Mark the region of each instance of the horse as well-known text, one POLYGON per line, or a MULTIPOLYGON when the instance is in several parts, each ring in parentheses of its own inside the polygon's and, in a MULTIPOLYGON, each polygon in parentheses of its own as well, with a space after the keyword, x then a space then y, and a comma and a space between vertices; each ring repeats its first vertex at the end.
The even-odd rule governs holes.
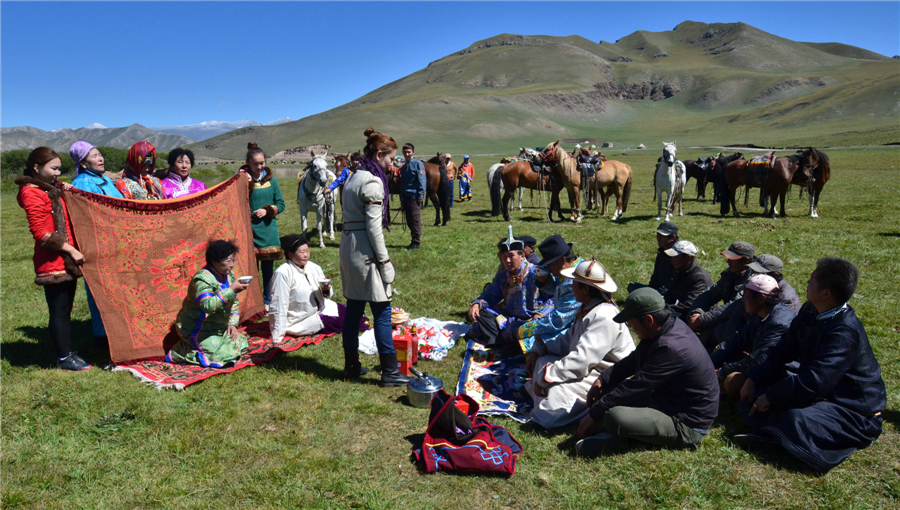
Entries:
POLYGON ((711 181, 710 176, 715 165, 716 157, 712 156, 705 158, 699 158, 695 161, 685 161, 685 187, 691 178, 696 179, 697 195, 697 201, 700 201, 701 197, 705 199, 705 192, 707 184, 711 181))
POLYGON ((750 162, 742 159, 731 162, 724 167, 723 174, 724 180, 727 184, 728 194, 721 203, 720 214, 727 215, 730 207, 735 217, 739 216, 735 201, 736 189, 742 185, 746 187, 745 198, 746 207, 750 188, 757 187, 761 189, 760 194, 759 205, 764 208, 764 216, 775 217, 776 211, 776 199, 781 198, 782 217, 785 215, 784 198, 791 183, 797 173, 809 166, 807 159, 799 153, 786 157, 777 157, 763 175, 751 170, 750 162), (771 198, 771 208, 768 206, 771 198))
POLYGON ((626 212, 633 182, 631 166, 616 160, 609 160, 601 155, 602 167, 595 171, 594 175, 586 179, 584 186, 589 196, 588 204, 590 208, 594 193, 599 195, 599 201, 594 202, 597 210, 603 215, 608 213, 609 198, 614 194, 617 199, 616 208, 611 221, 616 221, 626 212))
MULTIPOLYGON (((486 175, 487 179, 488 189, 490 190, 495 174, 503 165, 508 163, 499 162, 492 165, 488 170, 486 175)), ((520 187, 518 190, 518 209, 521 213, 523 210, 523 202, 524 187, 520 187)), ((503 192, 503 183, 501 179, 500 184, 500 191, 503 192)))
POLYGON ((298 184, 297 201, 300 211, 302 232, 305 236, 307 229, 307 215, 310 210, 315 210, 317 222, 316 226, 319 236, 319 247, 325 249, 323 225, 323 218, 327 220, 328 231, 330 240, 334 241, 334 199, 333 194, 324 192, 329 182, 333 182, 335 178, 334 174, 327 169, 327 164, 325 158, 326 154, 319 155, 312 154, 314 158, 303 171, 304 175, 298 184))
POLYGON ((809 173, 796 173, 792 180, 792 184, 796 184, 801 186, 801 199, 803 188, 807 189, 808 193, 810 206, 809 215, 814 218, 818 218, 818 203, 821 192, 827 182, 830 178, 830 162, 828 156, 823 152, 811 147, 803 150, 810 163, 811 169, 809 173), (812 177, 811 181, 809 178, 810 174, 812 177))
POLYGON ((532 168, 532 162, 540 169, 544 161, 541 153, 529 148, 520 148, 519 160, 504 164, 495 171, 493 179, 490 184, 490 190, 492 205, 492 216, 498 216, 502 212, 505 221, 510 221, 509 210, 509 202, 517 189, 524 188, 541 191, 551 191, 554 197, 551 201, 551 207, 548 211, 548 221, 553 222, 552 215, 554 202, 559 220, 564 220, 559 205, 558 195, 563 188, 560 179, 552 179, 550 172, 535 172, 532 168), (501 200, 501 189, 503 192, 501 200))
POLYGON ((737 152, 732 155, 727 157, 720 153, 716 158, 712 167, 709 171, 710 179, 713 184, 713 204, 720 203, 724 200, 727 200, 727 196, 728 188, 724 178, 724 168, 730 163, 734 161, 743 159, 743 153, 737 152))
POLYGON ((436 216, 434 226, 442 226, 447 224, 450 219, 450 206, 454 192, 452 184, 448 177, 448 173, 447 160, 440 152, 436 156, 424 162, 426 174, 426 200, 430 199, 435 208, 436 216), (441 220, 441 213, 442 209, 444 214, 443 223, 441 220))
POLYGON ((674 142, 664 142, 663 155, 656 171, 655 187, 658 206, 657 220, 661 220, 662 200, 662 195, 664 191, 667 195, 665 221, 669 221, 676 204, 679 210, 679 216, 683 215, 683 208, 682 201, 685 184, 685 164, 675 158, 677 149, 674 142))
MULTIPOLYGON (((562 180, 562 184, 568 193, 570 204, 572 210, 571 219, 579 224, 583 217, 580 204, 580 195, 579 191, 581 184, 581 176, 578 170, 576 159, 570 154, 564 151, 557 140, 546 146, 541 153, 545 163, 549 164, 562 180)), ((559 193, 555 192, 551 199, 551 211, 554 206, 554 202, 559 208, 559 193)))
POLYGON ((796 184, 808 190, 810 206, 809 217, 818 217, 817 205, 819 196, 824 185, 830 177, 830 167, 827 155, 822 152, 811 148, 797 150, 797 154, 784 158, 777 158, 774 166, 769 172, 767 193, 766 208, 763 214, 774 219, 777 213, 776 200, 780 200, 782 218, 787 215, 784 203, 790 185, 796 184))

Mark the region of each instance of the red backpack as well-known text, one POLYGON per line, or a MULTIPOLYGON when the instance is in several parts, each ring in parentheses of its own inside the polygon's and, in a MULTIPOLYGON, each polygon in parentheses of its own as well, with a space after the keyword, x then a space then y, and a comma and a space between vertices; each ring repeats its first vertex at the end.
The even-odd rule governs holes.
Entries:
POLYGON ((491 423, 477 415, 478 405, 472 398, 466 395, 451 396, 441 389, 432 399, 430 417, 422 448, 413 451, 417 461, 428 474, 438 471, 457 471, 495 473, 510 475, 514 474, 516 457, 523 451, 522 447, 505 428, 491 423), (468 411, 464 412, 457 406, 457 402, 463 403, 462 408, 468 406, 468 411))

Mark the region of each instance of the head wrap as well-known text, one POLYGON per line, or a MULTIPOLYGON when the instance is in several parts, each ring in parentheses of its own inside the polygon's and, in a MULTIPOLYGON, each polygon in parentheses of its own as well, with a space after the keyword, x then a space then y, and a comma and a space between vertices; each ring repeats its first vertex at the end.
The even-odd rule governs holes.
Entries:
POLYGON ((69 148, 69 153, 76 166, 76 170, 77 174, 81 163, 91 150, 95 148, 93 145, 85 141, 77 141, 69 148))
POLYGON ((508 235, 506 239, 499 242, 497 246, 500 253, 503 253, 511 251, 523 251, 525 246, 524 242, 520 239, 516 239, 513 235, 512 225, 508 225, 508 235))
POLYGON ((142 141, 134 144, 129 150, 126 157, 126 161, 128 165, 125 172, 135 176, 139 176, 143 174, 142 169, 145 163, 149 162, 153 164, 150 173, 155 169, 157 154, 155 150, 155 146, 146 141, 142 141))

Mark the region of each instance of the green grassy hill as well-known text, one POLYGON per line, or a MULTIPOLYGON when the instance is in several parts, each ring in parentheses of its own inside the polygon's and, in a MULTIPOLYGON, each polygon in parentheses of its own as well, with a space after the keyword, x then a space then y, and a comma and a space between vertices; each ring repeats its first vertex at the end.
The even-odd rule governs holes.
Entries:
POLYGON ((614 43, 590 41, 576 35, 566 37, 502 34, 479 42, 430 63, 427 67, 332 110, 279 126, 243 128, 190 146, 199 155, 240 159, 251 139, 270 152, 313 143, 329 143, 337 150, 358 150, 368 125, 395 136, 398 142, 414 141, 420 154, 442 151, 494 154, 514 151, 520 145, 541 145, 559 138, 593 138, 614 141, 618 146, 655 145, 662 139, 677 139, 681 144, 833 145, 880 144, 900 141, 900 105, 896 94, 900 87, 900 63, 866 50, 837 43, 820 44, 793 42, 742 23, 700 23, 687 21, 666 32, 638 31, 614 43))

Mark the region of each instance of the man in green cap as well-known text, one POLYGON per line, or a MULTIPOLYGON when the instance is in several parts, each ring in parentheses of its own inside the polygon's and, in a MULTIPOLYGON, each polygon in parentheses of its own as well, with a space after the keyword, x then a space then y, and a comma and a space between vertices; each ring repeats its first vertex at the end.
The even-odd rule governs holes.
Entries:
POLYGON ((662 296, 653 288, 641 288, 631 293, 626 300, 622 311, 612 319, 617 323, 626 323, 640 339, 637 349, 628 356, 602 372, 587 395, 587 404, 591 409, 578 425, 576 451, 586 456, 598 455, 607 446, 622 437, 671 448, 693 447, 698 445, 708 432, 718 412, 720 388, 711 359, 697 337, 683 321, 672 316, 662 296), (601 426, 605 431, 595 436, 601 426))

